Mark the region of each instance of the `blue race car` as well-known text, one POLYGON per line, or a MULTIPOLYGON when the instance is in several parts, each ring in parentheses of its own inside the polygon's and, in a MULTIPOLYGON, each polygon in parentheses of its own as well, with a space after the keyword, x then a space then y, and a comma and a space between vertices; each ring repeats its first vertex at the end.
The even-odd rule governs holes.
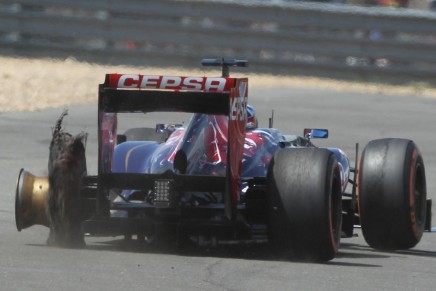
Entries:
MULTIPOLYGON (((427 200, 424 163, 418 148, 413 141, 393 138, 372 141, 365 148, 359 161, 356 144, 356 164, 351 166, 347 156, 340 148, 319 148, 312 143, 315 138, 328 138, 328 129, 305 129, 302 135, 287 135, 274 128, 259 128, 254 109, 248 103, 248 78, 229 78, 228 71, 229 66, 245 66, 247 61, 207 59, 202 64, 223 66, 223 74, 219 77, 198 77, 125 74, 107 74, 104 83, 99 86, 98 118, 99 140, 98 175, 87 175, 77 182, 83 185, 78 196, 82 204, 80 226, 87 235, 136 237, 140 240, 150 242, 164 238, 180 245, 187 243, 201 245, 234 242, 270 243, 277 250, 293 258, 306 258, 317 261, 327 261, 336 257, 341 237, 352 237, 354 226, 360 224, 365 238, 371 247, 383 249, 408 249, 418 244, 425 229, 430 229, 431 200, 427 200), (151 112, 187 112, 193 114, 188 124, 157 124, 155 128, 133 128, 117 136, 118 113, 138 114, 151 112)), ((29 178, 30 174, 22 170, 18 180, 16 199, 16 219, 18 231, 35 223, 49 226, 48 221, 29 218, 27 201, 39 194, 29 190, 29 184, 39 183, 29 178)), ((33 211, 42 214, 39 208, 33 211)))

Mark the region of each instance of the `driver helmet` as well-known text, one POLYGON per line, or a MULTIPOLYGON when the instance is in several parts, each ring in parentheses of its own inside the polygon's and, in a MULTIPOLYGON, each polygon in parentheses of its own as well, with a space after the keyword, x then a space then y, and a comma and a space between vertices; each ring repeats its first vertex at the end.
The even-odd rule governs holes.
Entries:
POLYGON ((256 129, 258 126, 258 122, 255 111, 253 106, 249 105, 247 105, 247 120, 246 129, 256 129))

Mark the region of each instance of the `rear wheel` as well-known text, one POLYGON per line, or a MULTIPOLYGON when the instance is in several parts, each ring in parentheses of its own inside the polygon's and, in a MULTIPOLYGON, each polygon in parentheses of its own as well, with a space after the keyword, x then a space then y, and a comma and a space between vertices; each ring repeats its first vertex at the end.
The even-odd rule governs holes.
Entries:
POLYGON ((274 248, 288 254, 289 258, 306 259, 317 261, 327 261, 334 258, 338 250, 341 233, 342 212, 341 205, 341 187, 339 167, 335 155, 326 149, 312 148, 301 148, 299 149, 286 149, 278 151, 271 162, 268 174, 268 223, 269 239, 274 248))
POLYGON ((86 134, 80 134, 76 136, 72 136, 67 133, 59 131, 55 131, 50 147, 49 166, 49 188, 47 200, 47 215, 49 223, 50 231, 47 241, 47 245, 52 245, 77 248, 85 246, 84 235, 82 229, 82 223, 86 213, 84 206, 81 202, 80 194, 82 186, 83 179, 86 174, 86 163, 84 141, 86 134))
POLYGON ((417 147, 413 141, 402 139, 378 139, 370 142, 364 149, 360 162, 358 180, 360 217, 363 235, 370 246, 379 249, 407 249, 416 245, 420 240, 424 231, 426 214, 426 183, 423 159, 417 147))

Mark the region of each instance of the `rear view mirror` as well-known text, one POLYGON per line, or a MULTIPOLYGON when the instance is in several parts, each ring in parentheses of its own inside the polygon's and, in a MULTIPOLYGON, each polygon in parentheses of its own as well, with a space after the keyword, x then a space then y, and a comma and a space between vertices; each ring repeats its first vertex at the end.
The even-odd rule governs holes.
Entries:
POLYGON ((328 130, 326 129, 315 129, 307 128, 305 129, 304 130, 304 137, 309 139, 316 138, 328 138, 328 130))

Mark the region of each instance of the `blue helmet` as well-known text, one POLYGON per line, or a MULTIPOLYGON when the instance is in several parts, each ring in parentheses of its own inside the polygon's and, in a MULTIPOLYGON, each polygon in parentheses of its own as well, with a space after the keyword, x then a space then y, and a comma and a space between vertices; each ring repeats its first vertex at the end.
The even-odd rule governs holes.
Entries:
POLYGON ((254 107, 250 105, 247 105, 247 123, 246 128, 249 129, 256 129, 258 126, 258 122, 255 111, 254 107))

